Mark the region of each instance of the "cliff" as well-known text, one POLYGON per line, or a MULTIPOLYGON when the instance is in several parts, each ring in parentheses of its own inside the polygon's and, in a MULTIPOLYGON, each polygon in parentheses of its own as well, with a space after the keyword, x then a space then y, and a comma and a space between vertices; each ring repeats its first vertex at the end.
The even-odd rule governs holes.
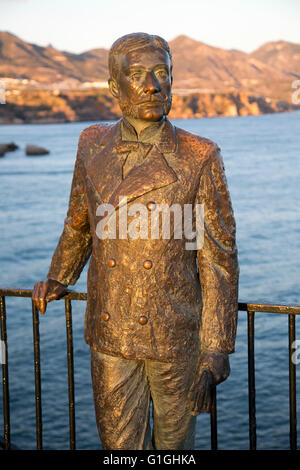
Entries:
MULTIPOLYGON (((0 123, 4 124, 72 122, 77 121, 95 121, 116 119, 121 116, 118 104, 112 97, 106 89, 102 90, 89 90, 85 91, 75 90, 56 91, 46 90, 18 90, 8 95, 6 104, 0 106, 0 123)), ((174 95, 172 109, 169 115, 170 119, 183 118, 226 116, 237 116, 254 115, 292 110, 298 108, 286 103, 254 96, 249 96, 241 92, 232 91, 227 93, 213 93, 209 92, 199 93, 193 93, 186 95, 174 95)))

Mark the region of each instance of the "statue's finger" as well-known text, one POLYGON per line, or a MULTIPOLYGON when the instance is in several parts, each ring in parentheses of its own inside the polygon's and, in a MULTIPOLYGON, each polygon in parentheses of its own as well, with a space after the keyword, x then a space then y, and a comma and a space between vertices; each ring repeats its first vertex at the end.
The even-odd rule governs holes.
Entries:
POLYGON ((53 300, 59 299, 57 298, 59 297, 58 294, 55 292, 53 292, 47 295, 45 300, 48 302, 51 302, 53 300))
POLYGON ((190 407, 191 413, 192 415, 196 415, 199 414, 197 410, 197 395, 198 397, 197 387, 194 385, 191 389, 188 395, 188 397, 190 401, 190 407))
POLYGON ((201 388, 196 395, 194 403, 193 411, 198 414, 200 414, 203 410, 203 391, 201 388))
POLYGON ((211 412, 212 399, 211 388, 210 386, 207 390, 206 397, 206 406, 205 404, 206 412, 209 413, 211 412))
POLYGON ((199 386, 200 396, 199 394, 198 406, 199 412, 204 412, 207 408, 207 403, 210 407, 209 403, 211 386, 211 377, 209 371, 204 370, 200 380, 199 386))
POLYGON ((38 307, 41 313, 41 314, 45 314, 47 306, 47 303, 45 299, 40 298, 39 301, 38 307))
POLYGON ((35 303, 37 302, 39 295, 39 293, 41 282, 39 282, 35 284, 34 287, 32 295, 32 299, 34 302, 35 303))
POLYGON ((210 372, 207 378, 208 380, 207 379, 206 397, 206 412, 209 413, 211 412, 212 400, 212 388, 214 381, 213 377, 211 373, 210 372))
POLYGON ((41 299, 45 300, 47 293, 48 288, 48 284, 47 282, 43 282, 41 287, 40 298, 43 298, 41 299))

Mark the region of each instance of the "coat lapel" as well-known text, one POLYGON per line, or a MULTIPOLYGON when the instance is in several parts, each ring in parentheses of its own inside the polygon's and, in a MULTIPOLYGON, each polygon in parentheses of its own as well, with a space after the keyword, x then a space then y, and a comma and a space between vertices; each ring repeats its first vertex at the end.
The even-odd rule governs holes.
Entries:
POLYGON ((168 185, 178 180, 175 172, 168 164, 164 156, 156 145, 152 145, 149 150, 142 164, 138 166, 133 167, 124 180, 122 180, 112 195, 109 202, 116 208, 119 208, 120 198, 125 196, 128 202, 151 191, 168 185))
POLYGON ((121 198, 126 197, 127 203, 151 191, 168 185, 178 180, 175 172, 169 165, 164 155, 166 153, 172 153, 176 151, 176 137, 174 128, 168 119, 166 121, 158 137, 153 143, 141 143, 133 141, 124 141, 121 137, 121 120, 109 130, 102 144, 103 148, 91 161, 88 166, 87 176, 96 191, 99 195, 102 202, 111 204, 116 209, 120 206, 121 198), (133 167, 124 179, 122 177, 122 167, 129 153, 137 148, 144 153, 144 159, 141 165, 133 167))
POLYGON ((125 154, 118 154, 116 148, 121 141, 120 126, 120 120, 108 131, 101 143, 101 150, 90 159, 87 164, 87 169, 86 176, 88 184, 94 190, 96 197, 98 203, 108 203, 111 196, 115 189, 120 183, 122 180, 122 165, 125 158, 125 154))

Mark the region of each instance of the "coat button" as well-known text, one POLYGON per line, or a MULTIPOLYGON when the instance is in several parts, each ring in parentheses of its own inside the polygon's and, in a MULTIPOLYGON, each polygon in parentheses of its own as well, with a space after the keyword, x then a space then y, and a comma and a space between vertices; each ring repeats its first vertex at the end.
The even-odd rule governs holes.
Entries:
POLYGON ((150 211, 154 210, 156 206, 156 203, 152 201, 149 201, 147 204, 147 209, 150 211))
POLYGON ((152 261, 150 260, 145 260, 143 264, 144 268, 147 269, 151 269, 152 267, 152 261))
POLYGON ((103 312, 101 315, 102 320, 104 321, 108 321, 110 318, 110 314, 107 312, 103 312))
POLYGON ((112 258, 108 260, 108 266, 110 267, 114 267, 116 266, 116 262, 115 259, 112 258))
POLYGON ((144 316, 141 316, 138 321, 140 325, 144 325, 148 322, 148 318, 144 316))

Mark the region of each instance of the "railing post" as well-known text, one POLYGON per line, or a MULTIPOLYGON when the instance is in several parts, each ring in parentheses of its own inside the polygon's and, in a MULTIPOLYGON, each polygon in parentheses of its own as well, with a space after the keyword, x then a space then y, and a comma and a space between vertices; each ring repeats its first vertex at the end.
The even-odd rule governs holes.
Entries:
POLYGON ((75 404, 74 381, 74 371, 73 348, 72 320, 72 308, 70 299, 66 298, 65 301, 66 332, 67 334, 67 352, 68 374, 68 382, 69 404, 69 420, 70 442, 70 449, 74 451, 76 447, 75 426, 75 404))
POLYGON ((39 311, 32 301, 32 308, 33 330, 34 354, 34 361, 35 383, 35 393, 36 415, 36 435, 37 449, 40 450, 42 449, 42 414, 41 391, 41 384, 40 361, 40 346, 39 323, 39 311))
POLYGON ((254 342, 254 326, 255 312, 251 311, 247 311, 248 335, 248 383, 249 405, 249 432, 250 450, 256 450, 256 416, 255 393, 255 365, 254 342))
POLYGON ((0 305, 1 327, 1 332, 2 364, 3 393, 3 404, 4 426, 4 450, 10 450, 10 420, 9 397, 8 370, 8 361, 7 340, 6 317, 5 297, 0 295, 0 305))
POLYGON ((290 450, 297 450, 297 431, 296 392, 296 367, 294 363, 292 358, 294 350, 296 337, 295 330, 295 315, 289 313, 288 318, 288 324, 289 346, 289 395, 290 417, 290 450))
POLYGON ((211 450, 216 450, 218 449, 217 430, 217 403, 216 390, 216 386, 213 386, 211 391, 212 397, 211 414, 210 418, 211 432, 211 450))

